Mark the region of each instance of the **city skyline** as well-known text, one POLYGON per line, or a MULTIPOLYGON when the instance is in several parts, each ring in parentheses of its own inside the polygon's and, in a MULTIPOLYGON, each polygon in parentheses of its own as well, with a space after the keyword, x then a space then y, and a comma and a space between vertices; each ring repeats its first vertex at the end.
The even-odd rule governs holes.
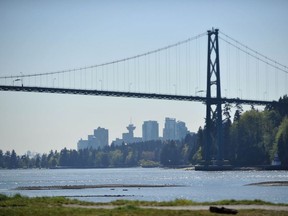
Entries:
POLYGON ((109 128, 103 128, 99 126, 94 130, 94 134, 87 134, 87 139, 81 137, 77 143, 77 150, 81 149, 90 148, 98 149, 99 147, 102 148, 105 146, 114 144, 115 145, 120 145, 124 143, 133 143, 150 141, 155 140, 180 140, 184 139, 186 135, 190 133, 194 133, 195 132, 190 132, 186 126, 186 123, 178 120, 177 123, 175 118, 165 117, 165 123, 163 127, 163 132, 161 137, 159 131, 159 125, 157 121, 153 120, 147 120, 143 121, 142 126, 142 136, 135 137, 133 131, 138 127, 131 122, 126 128, 128 131, 128 133, 122 132, 122 138, 118 137, 113 140, 109 139, 109 128))
MULTIPOLYGON (((210 0, 200 1, 189 0, 172 1, 168 0, 135 2, 136 1, 91 1, 68 0, 58 1, 13 0, 9 1, 0 1, 0 76, 36 74, 104 63, 143 53, 169 45, 207 31, 213 27, 217 28, 254 49, 286 65, 288 57, 287 25, 288 15, 287 11, 288 1, 282 0, 230 1, 226 0, 214 1, 210 0)), ((200 126, 204 127, 205 115, 205 104, 194 102, 105 97, 15 92, 6 92, 0 91, 0 149, 5 151, 14 149, 18 154, 23 154, 29 151, 42 153, 65 148, 73 149, 80 137, 86 137, 87 131, 95 127, 95 123, 109 129, 109 136, 113 139, 121 137, 123 125, 127 125, 129 118, 136 125, 140 125, 143 119, 156 119, 160 125, 164 125, 165 116, 172 116, 177 119, 185 120, 187 126, 191 131, 196 132, 200 126)), ((191 87, 190 91, 203 97, 206 86, 206 58, 198 59, 200 67, 199 84, 191 87)), ((207 38, 203 37, 203 43, 198 45, 202 55, 207 56, 207 38)), ((274 95, 270 92, 260 92, 261 99, 267 96, 279 97, 284 95, 274 95)), ((237 79, 243 74, 239 72, 239 77, 232 77, 230 86, 237 86, 237 79)), ((225 77, 228 68, 221 65, 221 76, 225 77)), ((239 97, 245 96, 246 90, 238 88, 239 97)), ((137 127, 134 132, 135 137, 140 136, 141 128, 137 127)), ((181 87, 173 85, 170 91, 175 93, 181 87)), ((228 51, 223 42, 220 46, 220 51, 228 51)), ((231 93, 224 87, 221 94, 226 95, 231 93)), ((98 85, 107 85, 104 80, 98 81, 98 85)), ((265 80, 259 80, 259 85, 266 85, 265 80)), ((221 60, 226 60, 227 55, 220 55, 221 60)), ((131 88, 136 87, 135 83, 128 83, 131 88)), ((227 83, 222 79, 222 85, 227 83)))

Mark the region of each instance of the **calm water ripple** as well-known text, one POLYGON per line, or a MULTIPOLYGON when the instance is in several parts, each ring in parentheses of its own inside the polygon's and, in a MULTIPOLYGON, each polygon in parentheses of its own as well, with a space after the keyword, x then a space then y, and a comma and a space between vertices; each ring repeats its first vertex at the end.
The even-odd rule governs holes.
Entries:
POLYGON ((0 170, 0 193, 9 194, 13 194, 18 193, 32 197, 37 196, 68 196, 83 200, 97 202, 106 202, 118 199, 132 199, 154 201, 164 201, 178 199, 189 199, 195 201, 214 201, 226 199, 259 199, 276 203, 288 203, 288 186, 244 186, 247 184, 268 181, 288 181, 288 171, 234 171, 216 172, 188 171, 175 169, 147 168, 127 168, 125 169, 73 169, 51 170, 40 169, 22 170, 0 170), (14 190, 18 187, 35 186, 86 185, 102 185, 105 184, 123 184, 180 185, 184 187, 135 188, 96 188, 60 190, 14 190))

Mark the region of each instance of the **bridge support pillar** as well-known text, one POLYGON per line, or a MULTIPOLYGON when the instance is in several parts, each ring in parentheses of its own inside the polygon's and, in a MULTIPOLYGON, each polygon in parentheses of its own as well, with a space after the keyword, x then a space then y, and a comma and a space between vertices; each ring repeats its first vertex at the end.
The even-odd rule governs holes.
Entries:
POLYGON ((204 148, 204 154, 205 164, 207 165, 211 164, 211 159, 216 159, 218 165, 221 165, 223 160, 222 134, 222 102, 221 97, 220 74, 219 54, 218 33, 218 29, 214 29, 208 31, 208 45, 207 68, 207 74, 206 109, 206 127, 205 125, 206 133, 206 140, 204 148))

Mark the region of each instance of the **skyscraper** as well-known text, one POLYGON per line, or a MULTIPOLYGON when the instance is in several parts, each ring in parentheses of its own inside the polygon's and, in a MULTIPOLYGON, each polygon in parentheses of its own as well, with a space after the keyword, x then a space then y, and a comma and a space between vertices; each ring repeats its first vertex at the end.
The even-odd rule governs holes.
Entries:
POLYGON ((188 133, 189 133, 187 128, 185 122, 179 121, 177 121, 176 126, 176 140, 181 140, 185 138, 188 133))
POLYGON ((165 125, 163 131, 163 139, 166 140, 175 140, 176 136, 176 119, 174 118, 165 118, 165 125))
POLYGON ((159 126, 157 121, 144 121, 143 125, 142 126, 142 137, 144 142, 147 141, 154 140, 158 140, 159 138, 159 126))
POLYGON ((108 141, 109 137, 108 133, 108 129, 107 129, 99 127, 98 128, 94 130, 94 134, 92 135, 88 135, 88 139, 86 140, 80 139, 77 144, 77 148, 78 150, 90 148, 95 149, 102 148, 108 145, 108 141))
POLYGON ((185 137, 189 132, 184 122, 181 121, 177 121, 176 123, 176 119, 172 118, 165 118, 165 125, 163 131, 163 139, 166 140, 181 140, 185 138, 185 137))
POLYGON ((109 137, 108 133, 108 129, 103 128, 99 127, 98 128, 94 130, 94 135, 96 143, 96 146, 102 148, 106 146, 108 146, 108 141, 109 137))

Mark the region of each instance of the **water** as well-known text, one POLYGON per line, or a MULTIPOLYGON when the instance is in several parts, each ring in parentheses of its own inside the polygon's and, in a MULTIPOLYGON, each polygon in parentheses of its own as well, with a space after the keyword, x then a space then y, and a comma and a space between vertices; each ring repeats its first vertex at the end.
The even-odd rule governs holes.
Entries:
POLYGON ((0 192, 7 195, 18 193, 31 197, 40 196, 68 196, 87 201, 100 202, 107 202, 112 200, 121 199, 156 201, 165 201, 179 199, 187 199, 195 201, 214 201, 226 199, 234 199, 238 200, 245 199, 259 199, 276 203, 288 203, 288 186, 244 186, 247 184, 266 181, 288 181, 288 171, 235 171, 215 172, 189 171, 174 169, 148 168, 127 168, 125 169, 74 169, 52 170, 0 170, 0 192), (181 187, 135 188, 115 188, 73 189, 65 190, 61 189, 57 190, 15 190, 15 188, 22 186, 84 185, 98 185, 100 184, 135 184, 168 185, 181 185, 181 187))

